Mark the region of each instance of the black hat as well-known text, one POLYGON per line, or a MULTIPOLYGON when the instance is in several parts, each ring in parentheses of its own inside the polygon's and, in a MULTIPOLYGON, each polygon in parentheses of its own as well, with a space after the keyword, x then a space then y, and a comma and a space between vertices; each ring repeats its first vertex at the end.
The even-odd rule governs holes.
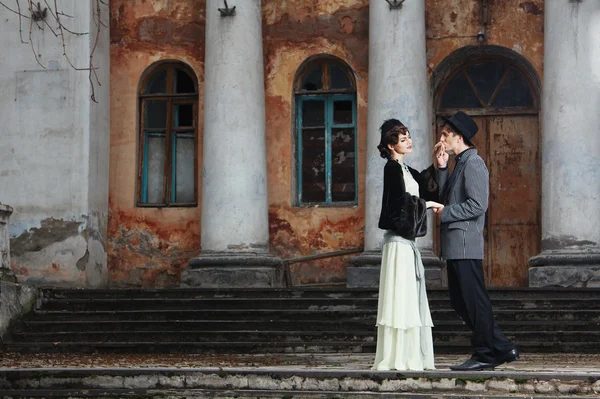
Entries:
POLYGON ((468 115, 461 111, 457 111, 453 116, 449 117, 442 117, 442 119, 453 127, 456 132, 461 134, 465 140, 467 144, 471 144, 471 140, 478 130, 478 127, 474 120, 468 115))

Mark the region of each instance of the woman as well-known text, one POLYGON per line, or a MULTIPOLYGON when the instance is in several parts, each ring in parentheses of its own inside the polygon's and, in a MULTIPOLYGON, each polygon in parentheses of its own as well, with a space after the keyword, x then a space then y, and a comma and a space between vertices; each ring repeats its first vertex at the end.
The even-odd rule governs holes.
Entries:
POLYGON ((404 164, 404 156, 412 151, 412 140, 408 130, 399 120, 391 119, 384 122, 381 128, 381 140, 378 146, 381 156, 388 159, 384 169, 384 189, 379 227, 386 230, 382 252, 377 322, 378 334, 374 370, 415 370, 434 369, 432 330, 433 325, 428 304, 425 287, 425 276, 420 254, 415 245, 415 238, 426 234, 427 226, 426 207, 438 208, 439 203, 423 199, 437 199, 437 184, 434 179, 435 171, 432 166, 420 173, 404 164))

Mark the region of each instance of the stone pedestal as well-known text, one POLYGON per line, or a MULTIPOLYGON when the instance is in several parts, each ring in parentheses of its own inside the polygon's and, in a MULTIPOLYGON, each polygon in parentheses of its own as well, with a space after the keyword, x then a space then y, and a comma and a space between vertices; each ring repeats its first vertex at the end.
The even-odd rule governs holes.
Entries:
POLYGON ((592 248, 587 249, 567 250, 551 250, 545 251, 529 260, 530 265, 532 266, 529 270, 529 285, 532 287, 575 287, 600 288, 600 252, 592 248))
POLYGON ((248 253, 231 255, 220 253, 206 253, 190 260, 188 269, 182 272, 181 287, 218 288, 266 288, 281 287, 283 283, 283 276, 280 259, 272 256, 248 253))
MULTIPOLYGON (((372 286, 378 282, 381 257, 381 244, 384 232, 377 227, 381 206, 383 187, 383 170, 386 160, 381 157, 377 148, 380 141, 380 133, 379 128, 386 119, 395 118, 403 122, 410 130, 413 140, 413 153, 407 156, 406 162, 419 171, 432 164, 431 151, 433 143, 430 127, 430 102, 426 71, 425 0, 413 0, 405 2, 401 9, 390 9, 389 4, 383 1, 370 1, 369 8, 369 83, 368 104, 367 161, 366 171, 365 238, 364 253, 352 260, 353 266, 347 269, 348 286, 372 286)), ((439 277, 437 285, 442 284, 441 273, 442 262, 432 252, 432 233, 433 224, 430 220, 428 224, 428 235, 417 240, 417 244, 422 254, 425 267, 433 281, 439 277)), ((428 210, 431 220, 434 215, 428 210)))
MULTIPOLYGON (((347 287, 352 288, 374 288, 379 286, 381 258, 381 250, 364 252, 359 256, 352 258, 351 262, 354 266, 348 267, 346 271, 347 287)), ((422 260, 424 265, 427 288, 438 288, 447 286, 447 281, 446 274, 443 272, 444 262, 432 252, 426 251, 421 251, 422 260)))
POLYGON ((600 1, 569 2, 565 1, 545 2, 545 30, 544 86, 542 102, 542 253, 530 259, 529 285, 533 287, 557 286, 566 287, 598 287, 600 278, 600 230, 598 223, 600 216, 600 158, 597 153, 600 148, 600 136, 597 132, 600 125, 600 62, 600 1))
POLYGON ((9 225, 10 216, 13 212, 13 208, 7 205, 0 204, 0 254, 1 258, 0 269, 0 281, 16 283, 17 280, 10 266, 10 252, 9 225))
POLYGON ((201 235, 202 255, 189 261, 189 269, 182 274, 182 285, 207 287, 242 286, 277 286, 276 267, 281 260, 269 256, 268 211, 267 188, 265 120, 264 69, 263 65, 261 0, 228 0, 229 8, 236 7, 234 15, 224 17, 218 9, 225 8, 222 1, 206 0, 206 32, 203 153, 202 184, 202 212, 201 235))

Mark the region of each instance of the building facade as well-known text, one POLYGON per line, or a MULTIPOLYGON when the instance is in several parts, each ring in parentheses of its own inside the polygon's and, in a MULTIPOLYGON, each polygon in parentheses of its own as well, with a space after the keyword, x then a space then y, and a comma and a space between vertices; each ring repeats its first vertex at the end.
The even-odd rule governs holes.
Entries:
MULTIPOLYGON (((416 147, 407 162, 419 170, 430 165, 440 117, 462 109, 474 117, 480 128, 474 142, 490 171, 490 206, 487 213, 485 274, 489 286, 598 286, 600 279, 600 157, 600 137, 595 131, 600 121, 600 3, 594 0, 404 0, 227 0, 113 0, 109 2, 62 0, 58 7, 73 18, 63 23, 75 32, 90 32, 57 40, 48 24, 33 23, 8 10, 0 10, 5 19, 0 44, 12 56, 0 58, 0 85, 8 95, 1 98, 0 201, 15 208, 10 220, 11 269, 21 283, 83 287, 275 286, 280 284, 281 259, 362 247, 362 254, 293 263, 290 268, 293 285, 368 285, 376 284, 382 233, 377 227, 382 190, 383 159, 378 155, 379 127, 386 118, 397 117, 409 127, 416 147), (94 79, 68 64, 85 65, 92 54, 94 79)), ((432 286, 444 284, 443 262, 437 257, 436 220, 431 214, 428 235, 418 240, 432 286)))

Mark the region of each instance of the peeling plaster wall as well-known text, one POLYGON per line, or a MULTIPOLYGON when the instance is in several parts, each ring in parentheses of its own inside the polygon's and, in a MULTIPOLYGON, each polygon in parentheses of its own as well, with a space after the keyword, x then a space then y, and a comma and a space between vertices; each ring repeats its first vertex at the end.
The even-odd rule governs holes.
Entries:
MULTIPOLYGON (((0 11, 0 47, 4 56, 0 57, 0 132, 0 201, 15 208, 11 217, 10 232, 12 253, 10 265, 20 282, 42 285, 103 286, 106 280, 106 229, 100 227, 106 225, 108 169, 102 155, 108 152, 108 125, 101 122, 108 120, 108 30, 101 29, 94 60, 101 86, 95 84, 97 104, 90 99, 91 89, 87 71, 75 71, 64 58, 62 43, 44 23, 33 27, 29 44, 29 20, 22 19, 23 38, 28 44, 21 43, 18 16, 2 7, 0 11), (45 69, 36 62, 33 49, 38 56, 45 69)), ((65 35, 65 48, 72 64, 79 68, 87 67, 97 25, 92 19, 93 1, 65 0, 59 3, 59 10, 73 17, 63 22, 73 32, 91 32, 85 36, 65 35)), ((108 24, 108 7, 102 7, 103 22, 108 24)), ((27 1, 19 0, 21 10, 27 13, 27 1)))
MULTIPOLYGON (((487 41, 483 44, 500 46, 513 50, 527 59, 533 65, 541 80, 542 76, 543 56, 544 0, 489 0, 489 24, 487 28, 487 41)), ((427 53, 428 70, 430 74, 443 59, 454 51, 462 47, 478 44, 476 34, 484 29, 481 20, 481 0, 426 0, 427 53)))
MULTIPOLYGON (((272 252, 284 258, 358 247, 362 246, 364 230, 364 184, 367 108, 368 32, 368 0, 348 0, 332 2, 320 2, 309 0, 263 0, 263 30, 264 42, 267 132, 267 153, 270 243, 272 252), (295 139, 293 89, 294 78, 298 69, 307 58, 320 54, 333 55, 345 61, 354 71, 357 84, 358 180, 359 184, 358 207, 294 207, 295 164, 294 143, 295 139)), ((345 282, 345 258, 333 258, 324 260, 291 265, 294 284, 328 283, 345 282)))
MULTIPOLYGON (((138 153, 138 105, 137 92, 140 78, 147 67, 160 60, 174 60, 186 63, 194 70, 199 81, 198 152, 198 166, 201 171, 203 109, 205 0, 112 0, 111 5, 111 113, 110 128, 111 132, 108 240, 109 272, 109 285, 120 287, 142 287, 153 288, 179 286, 180 273, 189 259, 199 253, 200 243, 200 206, 183 208, 139 208, 135 206, 138 153)), ((198 181, 198 204, 201 204, 201 181, 198 181)))

